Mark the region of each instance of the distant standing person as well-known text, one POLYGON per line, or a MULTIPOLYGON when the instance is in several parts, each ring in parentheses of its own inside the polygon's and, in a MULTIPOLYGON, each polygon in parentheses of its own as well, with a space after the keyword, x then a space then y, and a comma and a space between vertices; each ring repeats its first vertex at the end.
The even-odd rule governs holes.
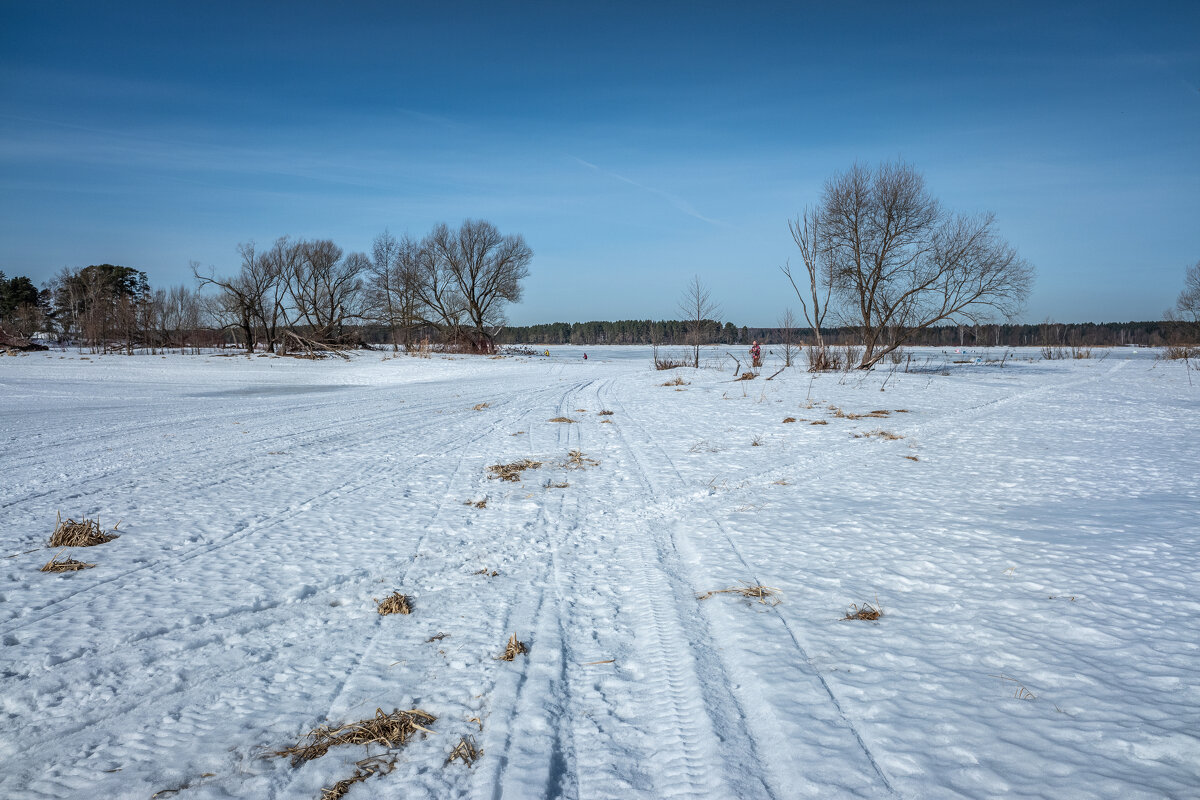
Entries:
POLYGON ((585 362, 588 358, 587 354, 585 352, 583 355, 583 360, 585 360, 585 362))
POLYGON ((750 349, 748 350, 751 357, 753 368, 759 368, 762 366, 761 353, 761 349, 756 339, 754 340, 750 349))
POLYGON ((544 352, 545 357, 549 357, 550 356, 550 352, 547 348, 544 352))

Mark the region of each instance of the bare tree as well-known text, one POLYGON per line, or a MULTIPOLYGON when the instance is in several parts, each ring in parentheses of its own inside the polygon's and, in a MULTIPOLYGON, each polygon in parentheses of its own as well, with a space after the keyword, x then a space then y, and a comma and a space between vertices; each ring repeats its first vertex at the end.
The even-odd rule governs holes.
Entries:
POLYGON ((1194 325, 1200 324, 1200 260, 1186 269, 1184 287, 1177 300, 1176 311, 1183 319, 1190 322, 1194 325))
POLYGON ((793 240, 799 249, 808 280, 804 291, 796 282, 789 262, 780 268, 791 284, 801 304, 804 318, 814 334, 814 342, 809 348, 809 371, 819 371, 832 368, 834 359, 830 355, 821 330, 830 309, 834 286, 833 251, 822 235, 820 208, 808 208, 788 224, 793 240))
POLYGON ((813 254, 828 261, 834 296, 847 323, 859 327, 863 348, 859 368, 867 369, 922 330, 937 323, 973 323, 996 312, 1009 317, 1017 312, 1027 296, 1033 279, 1033 267, 994 231, 994 215, 965 216, 947 213, 925 187, 924 177, 909 165, 898 161, 873 168, 858 164, 826 181, 820 202, 808 221, 813 254))
POLYGON ((678 307, 687 326, 687 344, 693 348, 693 367, 698 369, 700 347, 705 338, 705 329, 720 313, 720 308, 711 298, 711 293, 696 275, 688 284, 678 302, 678 307))
POLYGON ((368 270, 367 291, 367 302, 372 318, 388 326, 391 333, 393 352, 399 351, 399 311, 397 299, 397 265, 400 255, 400 242, 386 230, 376 237, 372 245, 372 263, 368 270))
POLYGON ((791 367, 794 354, 798 348, 796 344, 796 318, 794 312, 788 307, 779 318, 778 323, 780 329, 784 355, 784 367, 791 367))
POLYGON ((502 236, 494 224, 483 220, 466 220, 456 231, 443 224, 436 226, 426 240, 427 257, 431 259, 430 270, 438 284, 438 290, 431 293, 438 299, 439 313, 447 317, 446 311, 459 308, 473 328, 469 334, 471 347, 477 352, 492 352, 494 332, 487 330, 505 324, 504 305, 509 302, 518 302, 522 294, 521 282, 529 273, 528 266, 534 254, 521 235, 502 236))
POLYGON ((242 261, 237 276, 219 279, 211 266, 206 274, 201 274, 198 262, 191 262, 191 268, 200 288, 212 285, 218 293, 210 303, 210 312, 219 319, 222 327, 242 332, 248 353, 254 351, 260 339, 260 332, 265 335, 267 347, 273 351, 275 340, 275 328, 266 322, 274 316, 266 309, 276 302, 282 277, 273 267, 268 254, 259 254, 253 241, 239 244, 237 249, 242 261))
POLYGON ((277 239, 270 250, 260 254, 254 265, 256 279, 262 286, 255 312, 262 330, 268 352, 274 352, 281 343, 281 325, 285 330, 289 325, 287 310, 288 283, 301 258, 301 245, 284 236, 277 239))
POLYGON ((298 254, 291 268, 288 283, 288 293, 296 313, 296 323, 307 325, 309 337, 316 342, 328 344, 341 342, 344 337, 346 323, 359 318, 362 283, 361 276, 369 266, 370 260, 363 253, 352 253, 343 257, 343 250, 329 239, 298 242, 298 254))

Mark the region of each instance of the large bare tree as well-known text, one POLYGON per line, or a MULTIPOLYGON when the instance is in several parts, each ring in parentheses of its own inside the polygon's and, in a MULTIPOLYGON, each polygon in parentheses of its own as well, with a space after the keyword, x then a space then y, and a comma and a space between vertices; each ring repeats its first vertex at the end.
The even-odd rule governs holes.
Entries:
POLYGON ((466 220, 456 231, 443 224, 436 226, 426 239, 427 277, 436 284, 426 291, 437 304, 438 314, 450 320, 459 308, 473 329, 467 333, 472 348, 478 352, 490 352, 493 348, 494 329, 505 323, 504 308, 506 303, 519 301, 522 294, 521 281, 530 274, 528 269, 533 253, 521 235, 502 235, 494 224, 484 220, 466 220))
POLYGON ((296 323, 307 326, 307 334, 315 342, 329 344, 342 342, 345 334, 345 325, 361 317, 360 299, 363 284, 361 276, 371 263, 365 254, 353 253, 343 256, 343 249, 330 240, 314 240, 298 242, 298 255, 292 267, 288 282, 288 292, 296 317, 296 323))
POLYGON ((895 161, 873 168, 859 163, 828 180, 818 203, 790 226, 810 276, 810 294, 815 304, 822 287, 831 287, 833 300, 845 323, 859 327, 863 348, 859 368, 867 369, 930 325, 977 323, 996 314, 1011 316, 1020 309, 1032 285, 1033 267, 996 233, 992 213, 970 216, 946 212, 926 188, 923 176, 908 164, 895 161))
POLYGON ((710 291, 702 282, 698 276, 694 276, 685 289, 678 302, 678 307, 687 326, 687 344, 693 348, 693 367, 698 369, 700 346, 704 343, 706 327, 720 314, 720 307, 712 300, 710 291))

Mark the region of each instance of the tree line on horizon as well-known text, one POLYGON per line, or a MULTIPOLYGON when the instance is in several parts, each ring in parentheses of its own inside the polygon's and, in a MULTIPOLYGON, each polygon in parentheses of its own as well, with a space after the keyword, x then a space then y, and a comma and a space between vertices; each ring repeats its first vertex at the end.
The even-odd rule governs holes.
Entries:
POLYGON ((903 161, 871 167, 857 163, 827 180, 818 199, 787 224, 801 261, 779 267, 800 304, 802 318, 785 308, 776 327, 751 328, 720 321, 720 307, 697 275, 686 286, 678 302, 680 320, 624 320, 508 326, 505 306, 520 300, 534 252, 519 234, 504 235, 489 221, 468 219, 455 229, 439 223, 424 237, 377 235, 369 253, 347 252, 331 240, 279 238, 266 250, 250 242, 237 245, 239 268, 225 273, 191 262, 195 285, 152 289, 145 271, 110 263, 63 270, 39 290, 26 276, 0 277, 0 346, 21 346, 17 339, 38 335, 104 352, 231 345, 248 351, 314 353, 375 344, 427 352, 431 344, 457 352, 492 353, 499 344, 645 344, 690 347, 690 364, 699 367, 700 345, 781 344, 789 367, 797 347, 807 349, 809 370, 829 369, 835 362, 867 369, 906 346, 1039 346, 1048 349, 1130 344, 1180 346, 1190 355, 1200 335, 1200 261, 1185 271, 1185 288, 1163 322, 1006 324, 1024 307, 1035 270, 996 231, 992 214, 970 216, 948 212, 926 189, 923 176, 903 161))

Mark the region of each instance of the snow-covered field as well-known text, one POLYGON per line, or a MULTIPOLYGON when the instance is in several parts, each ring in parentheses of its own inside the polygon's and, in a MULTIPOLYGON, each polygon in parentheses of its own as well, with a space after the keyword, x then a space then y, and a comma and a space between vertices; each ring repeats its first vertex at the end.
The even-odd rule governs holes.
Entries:
POLYGON ((1198 798, 1200 793, 1200 377, 1143 351, 1115 350, 1102 360, 947 364, 939 350, 923 371, 812 376, 799 370, 739 383, 718 369, 652 371, 647 349, 562 348, 549 357, 389 359, 372 352, 342 363, 260 357, 27 355, 0 359, 0 667, 0 797, 27 798, 316 798, 379 747, 341 746, 299 767, 270 755, 319 725, 419 707, 438 721, 400 750, 394 770, 349 788, 347 798, 780 798, 901 797, 1198 798), (56 513, 120 524, 120 539, 70 554, 98 567, 65 574, 40 573, 56 513), (778 589, 777 605, 709 592, 742 581, 778 589), (527 458, 545 462, 516 483, 489 479, 488 466, 527 458), (413 598, 413 614, 380 616, 374 602, 397 589, 413 598), (464 734, 485 752, 473 768, 444 761, 464 734), (841 620, 851 605, 879 601, 885 614, 876 622, 841 620), (510 662, 495 660, 514 632, 530 651, 510 662), (573 449, 596 462, 565 465, 573 449))

